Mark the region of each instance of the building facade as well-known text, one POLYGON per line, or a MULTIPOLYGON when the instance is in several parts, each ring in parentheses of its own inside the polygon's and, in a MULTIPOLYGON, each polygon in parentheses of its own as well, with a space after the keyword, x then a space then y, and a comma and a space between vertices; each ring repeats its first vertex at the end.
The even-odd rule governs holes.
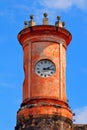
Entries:
POLYGON ((48 20, 47 15, 48 14, 44 13, 43 24, 41 25, 36 25, 34 19, 33 21, 33 16, 30 16, 31 21, 27 21, 26 20, 24 29, 18 34, 18 39, 20 43, 22 46, 24 53, 24 70, 25 76, 23 84, 23 97, 22 102, 20 108, 17 113, 17 121, 16 125, 15 130, 87 130, 87 127, 84 125, 73 125, 73 115, 71 110, 68 104, 66 94, 66 50, 72 38, 72 36, 70 32, 64 27, 64 22, 61 22, 59 16, 57 17, 57 21, 54 26, 52 25, 48 25, 48 20))

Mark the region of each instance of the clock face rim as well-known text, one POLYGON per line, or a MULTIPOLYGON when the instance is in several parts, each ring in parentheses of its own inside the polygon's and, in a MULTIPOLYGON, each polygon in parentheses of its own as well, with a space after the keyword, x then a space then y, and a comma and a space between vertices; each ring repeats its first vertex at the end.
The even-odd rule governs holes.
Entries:
POLYGON ((55 63, 51 60, 50 59, 42 59, 40 60, 35 64, 35 72, 37 75, 43 78, 46 78, 54 75, 56 71, 56 66, 55 63), (45 63, 45 66, 47 66, 47 67, 44 67, 44 63, 45 63), (38 67, 39 71, 37 70, 38 67), (43 63, 43 65, 41 63, 43 63), (42 68, 39 68, 42 67, 42 68), (46 63, 45 62, 46 62, 46 63))

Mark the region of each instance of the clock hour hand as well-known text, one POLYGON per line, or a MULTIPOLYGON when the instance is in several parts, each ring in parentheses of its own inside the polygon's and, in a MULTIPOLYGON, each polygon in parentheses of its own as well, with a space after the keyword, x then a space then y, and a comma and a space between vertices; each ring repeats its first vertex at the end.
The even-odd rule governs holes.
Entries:
POLYGON ((43 68, 43 70, 48 70, 48 68, 43 68))
POLYGON ((54 70, 54 68, 46 67, 48 68, 43 68, 43 70, 54 70))
POLYGON ((50 70, 54 70, 54 68, 51 68, 54 66, 52 65, 47 68, 50 70))
POLYGON ((54 70, 54 67, 53 69, 49 68, 48 70, 54 70))

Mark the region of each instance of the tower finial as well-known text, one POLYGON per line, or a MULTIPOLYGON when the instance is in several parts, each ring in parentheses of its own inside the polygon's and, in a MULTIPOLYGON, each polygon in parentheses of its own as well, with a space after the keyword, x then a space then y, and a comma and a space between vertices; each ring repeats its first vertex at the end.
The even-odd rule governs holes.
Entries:
POLYGON ((45 12, 44 14, 43 14, 45 18, 49 15, 45 12))
POLYGON ((30 19, 33 20, 34 19, 34 15, 30 15, 30 19))
POLYGON ((46 12, 42 15, 44 15, 43 21, 43 25, 48 25, 48 17, 47 19, 48 14, 46 12))
POLYGON ((65 22, 62 22, 63 28, 65 26, 65 22))
POLYGON ((30 15, 29 28, 31 26, 35 26, 36 24, 34 20, 34 15, 30 15))
POLYGON ((57 20, 60 21, 61 17, 59 16, 57 16, 57 20))
POLYGON ((29 26, 29 21, 24 21, 24 28, 28 28, 29 26))
POLYGON ((37 25, 36 24, 34 20, 33 21, 34 17, 33 15, 30 15, 30 21, 25 21, 24 24, 25 25, 24 28, 28 28, 29 27, 37 25))
POLYGON ((61 17, 59 16, 57 16, 57 21, 55 22, 55 26, 63 28, 65 25, 65 23, 60 21, 61 17))

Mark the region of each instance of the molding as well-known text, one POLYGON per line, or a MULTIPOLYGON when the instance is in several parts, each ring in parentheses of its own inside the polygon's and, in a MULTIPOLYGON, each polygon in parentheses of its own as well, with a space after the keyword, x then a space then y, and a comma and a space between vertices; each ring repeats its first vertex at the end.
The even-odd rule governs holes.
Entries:
POLYGON ((62 123, 62 128, 66 129, 67 130, 72 130, 72 121, 69 119, 61 116, 53 115, 48 116, 50 115, 38 115, 38 117, 33 117, 31 114, 31 116, 24 118, 23 116, 19 118, 17 122, 17 127, 16 125, 15 130, 47 130, 45 129, 50 130, 61 130, 61 125, 62 123))
POLYGON ((51 42, 58 43, 58 44, 62 43, 62 45, 66 48, 67 48, 66 41, 62 38, 58 36, 51 36, 47 35, 49 36, 45 35, 43 36, 34 36, 27 38, 26 37, 26 41, 25 39, 22 45, 23 45, 23 48, 28 45, 29 45, 29 40, 31 43, 40 42, 51 42), (38 39, 38 37, 39 37, 39 38, 38 39))

